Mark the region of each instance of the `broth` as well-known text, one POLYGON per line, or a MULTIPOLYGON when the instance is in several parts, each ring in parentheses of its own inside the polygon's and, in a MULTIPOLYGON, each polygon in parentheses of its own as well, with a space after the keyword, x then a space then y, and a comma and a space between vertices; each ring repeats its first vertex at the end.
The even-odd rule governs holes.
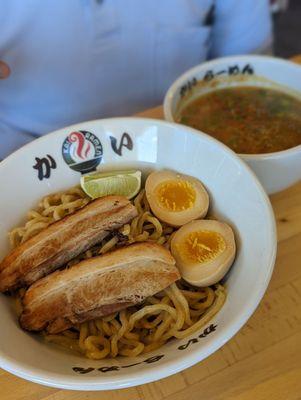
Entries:
POLYGON ((237 153, 248 154, 269 153, 284 150, 301 144, 301 101, 294 97, 274 89, 254 86, 255 87, 236 87, 226 88, 210 92, 190 102, 178 115, 177 122, 193 127, 211 135, 228 146, 237 153))

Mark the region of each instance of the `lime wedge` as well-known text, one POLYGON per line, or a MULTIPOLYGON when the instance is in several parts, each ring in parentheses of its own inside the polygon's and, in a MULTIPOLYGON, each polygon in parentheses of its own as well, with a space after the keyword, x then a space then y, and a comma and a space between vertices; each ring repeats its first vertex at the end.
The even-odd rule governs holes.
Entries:
POLYGON ((88 196, 93 199, 109 195, 121 195, 126 197, 129 199, 133 198, 139 191, 141 186, 141 171, 135 170, 128 171, 116 171, 100 173, 97 173, 89 175, 84 175, 81 179, 80 183, 82 188, 88 196))

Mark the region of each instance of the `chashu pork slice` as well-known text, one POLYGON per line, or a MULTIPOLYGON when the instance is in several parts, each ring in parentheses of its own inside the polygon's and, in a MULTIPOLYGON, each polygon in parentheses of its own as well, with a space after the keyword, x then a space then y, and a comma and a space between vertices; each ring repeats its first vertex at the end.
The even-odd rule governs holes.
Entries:
POLYGON ((141 302, 147 297, 155 294, 164 289, 180 278, 179 272, 175 265, 175 261, 170 252, 160 245, 148 242, 134 244, 113 251, 103 255, 85 260, 63 271, 57 271, 33 284, 27 291, 23 298, 23 311, 20 317, 20 323, 23 328, 30 331, 39 331, 45 329, 50 333, 58 333, 77 324, 112 313, 141 302))
POLYGON ((137 210, 124 196, 107 196, 95 200, 80 209, 58 221, 53 223, 39 233, 18 246, 8 255, 4 258, 0 264, 0 291, 3 292, 21 287, 30 285, 42 277, 52 272, 102 240, 112 231, 124 225, 137 215, 137 210))

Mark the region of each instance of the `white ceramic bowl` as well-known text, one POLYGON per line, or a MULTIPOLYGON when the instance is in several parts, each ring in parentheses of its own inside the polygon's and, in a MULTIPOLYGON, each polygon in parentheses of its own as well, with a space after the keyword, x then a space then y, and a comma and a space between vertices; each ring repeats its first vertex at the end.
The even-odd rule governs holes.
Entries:
MULTIPOLYGON (((267 86, 281 89, 297 96, 301 98, 301 66, 289 61, 273 57, 249 55, 237 56, 220 58, 202 64, 191 69, 178 78, 169 89, 164 100, 164 114, 167 121, 175 121, 175 115, 180 104, 208 91, 227 86, 248 85, 267 86), (201 82, 201 84, 195 84, 201 82)), ((268 194, 280 191, 288 187, 301 179, 301 145, 290 149, 278 152, 254 155, 240 154, 240 156, 254 171, 260 180, 268 194)))
POLYGON ((241 327, 255 310, 267 287, 273 268, 276 250, 275 222, 269 200, 254 174, 231 150, 205 134, 177 124, 137 118, 117 118, 83 123, 66 128, 45 136, 27 145, 0 163, 0 185, 1 189, 0 204, 0 259, 9 251, 7 231, 21 223, 27 211, 36 205, 41 196, 67 188, 78 183, 81 175, 79 171, 87 170, 96 166, 101 170, 120 169, 134 166, 145 170, 168 168, 197 177, 206 185, 211 197, 211 209, 217 217, 230 223, 236 232, 239 253, 227 279, 228 297, 225 305, 215 318, 199 332, 183 340, 174 340, 152 353, 134 358, 121 358, 113 360, 93 361, 67 352, 51 344, 47 344, 37 335, 32 335, 21 330, 10 298, 0 294, 1 329, 0 334, 0 367, 28 380, 56 387, 83 390, 95 390, 119 388, 141 384, 162 378, 184 369, 204 359, 228 341, 241 327), (66 139, 72 131, 84 131, 85 140, 83 144, 82 159, 66 139), (84 156, 89 144, 91 149, 84 156))

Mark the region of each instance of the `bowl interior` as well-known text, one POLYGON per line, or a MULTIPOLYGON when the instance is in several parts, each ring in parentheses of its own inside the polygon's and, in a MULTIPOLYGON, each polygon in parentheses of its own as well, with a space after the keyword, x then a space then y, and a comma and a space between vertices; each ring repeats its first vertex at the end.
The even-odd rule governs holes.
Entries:
POLYGON ((267 286, 273 267, 276 247, 274 220, 269 202, 262 188, 253 174, 248 168, 232 151, 208 136, 183 126, 159 121, 129 118, 121 118, 88 122, 66 128, 41 138, 19 150, 0 164, 0 184, 3 189, 0 199, 1 218, 0 223, 0 258, 10 251, 6 232, 23 221, 26 211, 37 205, 40 198, 47 194, 68 188, 79 183, 80 171, 95 167, 95 163, 102 170, 119 169, 129 167, 141 168, 144 172, 154 169, 167 168, 197 177, 204 183, 210 194, 211 212, 220 219, 229 222, 235 230, 238 244, 237 258, 227 278, 228 299, 220 313, 197 333, 183 340, 174 340, 154 352, 134 358, 120 358, 113 360, 94 361, 85 359, 44 342, 39 336, 26 333, 19 328, 13 304, 8 296, 0 295, 0 309, 3 327, 0 333, 0 363, 1 367, 27 379, 53 386, 75 389, 110 389, 143 383, 164 377, 187 367, 203 359, 225 343, 245 322, 257 306, 267 286), (85 137, 95 149, 83 162, 66 145, 66 138, 72 131, 85 132, 85 137))
POLYGON ((277 89, 292 95, 301 99, 301 67, 291 62, 271 57, 259 56, 235 56, 221 58, 202 64, 184 73, 171 87, 166 95, 164 105, 165 116, 167 120, 176 121, 179 114, 186 105, 196 98, 204 94, 221 88, 237 86, 262 86, 277 89))

